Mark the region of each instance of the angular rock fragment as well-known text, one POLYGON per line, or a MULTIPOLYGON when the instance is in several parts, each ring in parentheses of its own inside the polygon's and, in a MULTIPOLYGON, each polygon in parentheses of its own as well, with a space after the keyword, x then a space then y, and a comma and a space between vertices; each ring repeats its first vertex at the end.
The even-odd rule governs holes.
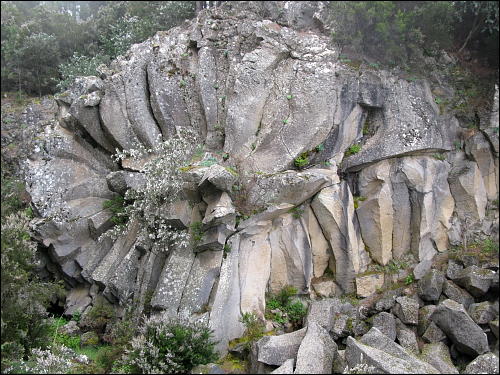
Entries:
POLYGON ((268 336, 264 337, 257 342, 258 350, 258 361, 271 365, 281 366, 289 359, 294 359, 297 355, 300 346, 303 339, 306 334, 306 328, 303 328, 297 331, 277 336, 268 336))
POLYGON ((456 284, 449 280, 445 280, 443 287, 443 292, 448 298, 453 300, 463 305, 467 309, 473 302, 474 304, 474 299, 468 292, 461 288, 456 285, 456 284))
POLYGON ((414 331, 410 329, 406 326, 398 319, 396 319, 396 334, 397 340, 402 347, 415 354, 419 354, 419 349, 416 335, 414 331))
POLYGON ((271 372, 271 374, 291 374, 293 373, 295 360, 292 357, 291 359, 287 359, 281 366, 271 372))
POLYGON ((450 353, 448 348, 443 342, 439 342, 423 345, 421 357, 422 359, 444 374, 457 374, 459 373, 457 369, 453 364, 451 360, 450 353))
POLYGON ((499 372, 499 358, 495 354, 491 353, 487 353, 479 356, 472 361, 472 362, 468 364, 465 370, 465 373, 470 374, 495 374, 499 372))
POLYGON ((456 346, 459 351, 472 356, 476 356, 484 353, 489 350, 487 337, 483 331, 470 317, 465 310, 463 306, 452 300, 448 299, 440 303, 433 313, 431 319, 450 339, 456 346))
POLYGON ((319 325, 328 331, 332 329, 334 321, 334 317, 336 313, 340 311, 340 307, 341 303, 337 298, 326 298, 318 301, 314 301, 310 304, 306 319, 306 326, 313 322, 319 325))
POLYGON ((367 275, 361 276, 357 276, 355 280, 356 284, 356 294, 361 297, 367 297, 373 294, 380 288, 384 285, 384 273, 375 273, 367 275))
POLYGON ((495 272, 490 270, 481 268, 474 265, 466 268, 459 272, 453 280, 456 284, 463 287, 475 297, 480 297, 486 293, 489 289, 491 285, 495 272))
POLYGON ((396 338, 396 321, 393 315, 389 313, 385 312, 381 312, 373 317, 372 325, 392 340, 394 341, 396 338))
POLYGON ((404 324, 417 325, 418 323, 419 304, 415 299, 407 297, 396 297, 396 303, 393 309, 395 314, 404 324))
POLYGON ((314 322, 310 322, 307 327, 307 331, 305 336, 300 345, 297 355, 296 367, 294 373, 299 374, 330 374, 332 369, 333 362, 338 356, 336 344, 330 337, 327 331, 319 325, 314 322))
POLYGON ((486 324, 493 320, 498 316, 498 311, 497 313, 490 302, 486 301, 484 302, 471 304, 468 309, 468 312, 471 318, 478 324, 486 324))
POLYGON ((418 293, 419 297, 426 301, 432 302, 434 301, 438 301, 442 291, 443 283, 445 279, 443 273, 435 269, 431 269, 423 278, 418 281, 418 293))
POLYGON ((440 373, 434 367, 418 359, 405 349, 380 332, 377 328, 372 328, 369 332, 362 337, 359 341, 351 337, 347 337, 346 359, 348 366, 352 368, 360 364, 366 364, 374 367, 373 372, 388 373, 420 373, 424 374, 433 373, 440 373))

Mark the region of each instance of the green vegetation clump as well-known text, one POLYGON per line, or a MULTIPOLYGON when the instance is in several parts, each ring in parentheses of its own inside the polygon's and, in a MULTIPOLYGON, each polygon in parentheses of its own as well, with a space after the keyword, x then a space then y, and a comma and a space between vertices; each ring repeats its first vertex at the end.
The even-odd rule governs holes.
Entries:
POLYGON ((349 156, 353 155, 357 153, 361 150, 361 146, 360 144, 356 144, 351 146, 350 146, 346 152, 345 151, 345 156, 349 156))
POLYGON ((250 350, 252 344, 258 340, 265 335, 265 325, 254 313, 250 313, 246 312, 240 317, 240 321, 245 325, 246 329, 244 334, 241 338, 234 340, 230 343, 230 348, 240 344, 243 344, 246 350, 250 350))
POLYGON ((106 200, 103 204, 103 208, 108 209, 113 213, 113 215, 110 220, 115 224, 120 225, 124 225, 128 222, 128 217, 125 213, 125 206, 126 206, 125 202, 124 197, 118 195, 110 200, 106 200))
POLYGON ((53 299, 62 298, 64 294, 64 288, 62 282, 41 281, 35 272, 37 265, 37 244, 32 241, 28 228, 29 220, 25 211, 25 204, 21 198, 23 187, 21 182, 10 177, 6 177, 2 167, 1 186, 1 217, 2 221, 1 230, 1 315, 2 319, 1 340, 1 346, 2 350, 1 363, 2 372, 21 358, 26 358, 33 348, 46 348, 52 341, 50 322, 46 310, 53 299))
POLYGON ((266 302, 266 318, 270 319, 278 323, 283 324, 291 323, 296 330, 302 326, 302 321, 307 311, 304 305, 299 301, 293 301, 291 298, 297 294, 297 289, 291 286, 286 286, 278 293, 269 295, 266 302))
POLYGON ((434 153, 436 154, 432 154, 432 158, 433 157, 436 159, 441 161, 446 160, 446 154, 444 153, 434 153))
POLYGON ((306 152, 305 152, 301 154, 294 160, 294 165, 298 168, 302 168, 308 165, 309 163, 308 153, 306 152))

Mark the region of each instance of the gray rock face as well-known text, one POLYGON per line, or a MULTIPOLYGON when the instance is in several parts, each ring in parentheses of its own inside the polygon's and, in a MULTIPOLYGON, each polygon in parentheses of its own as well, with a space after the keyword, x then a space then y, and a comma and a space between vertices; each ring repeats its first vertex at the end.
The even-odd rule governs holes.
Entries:
POLYGON ((383 334, 376 328, 372 328, 368 333, 364 335, 360 341, 356 340, 351 337, 347 337, 346 360, 349 367, 352 368, 359 364, 366 364, 374 367, 374 372, 381 373, 440 373, 432 366, 416 358, 409 352, 383 334))
POLYGON ((419 297, 425 301, 437 301, 441 294, 445 278, 443 273, 435 269, 431 269, 418 283, 418 293, 419 297))
POLYGON ((327 331, 319 325, 313 322, 310 322, 307 327, 307 331, 305 336, 300 345, 297 355, 296 367, 294 373, 299 374, 330 374, 331 372, 333 363, 338 355, 337 350, 337 346, 333 340, 330 337, 327 331), (314 357, 314 361, 310 360, 314 357))
POLYGON ((484 353, 489 350, 486 334, 482 330, 470 317, 462 306, 456 302, 448 299, 440 303, 430 318, 438 327, 442 329, 445 333, 456 346, 459 351, 472 356, 476 356, 484 353))
POLYGON ((448 348, 445 344, 441 342, 427 344, 422 348, 422 352, 421 359, 431 364, 435 368, 441 373, 446 374, 458 374, 459 372, 453 364, 451 360, 450 353, 448 348))
POLYGON ((282 366, 288 359, 294 359, 296 356, 302 341, 306 333, 306 327, 297 331, 290 333, 277 336, 267 336, 261 339, 257 342, 258 348, 258 361, 271 365, 282 366))
POLYGON ((417 325, 418 323, 419 304, 416 300, 408 297, 396 297, 396 303, 393 309, 395 314, 403 323, 413 325, 417 325))
POLYGON ((469 374, 494 374, 499 372, 499 358, 492 353, 488 353, 479 356, 466 366, 465 372, 469 374))
POLYGON ((380 332, 384 334, 388 337, 395 341, 396 337, 396 321, 393 315, 386 312, 381 312, 373 317, 373 327, 377 328, 380 332))

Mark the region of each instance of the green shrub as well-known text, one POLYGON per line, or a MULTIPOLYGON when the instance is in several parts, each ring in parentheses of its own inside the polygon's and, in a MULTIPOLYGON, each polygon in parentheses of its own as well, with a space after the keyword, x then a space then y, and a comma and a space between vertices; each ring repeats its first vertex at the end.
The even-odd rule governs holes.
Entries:
POLYGON ((281 291, 276 294, 269 295, 266 302, 266 316, 276 322, 282 324, 291 323, 295 328, 299 328, 302 324, 302 320, 306 313, 307 312, 305 306, 299 301, 292 302, 291 298, 297 294, 297 289, 291 286, 285 286, 281 291), (280 310, 277 312, 271 312, 271 310, 280 310))
POLYGON ((114 366, 124 372, 133 373, 189 373, 195 366, 216 361, 218 357, 215 351, 215 343, 212 339, 212 332, 206 324, 175 320, 164 321, 157 318, 149 318, 140 329, 141 334, 132 340, 132 348, 127 350, 122 360, 114 366))
POLYGON ((345 156, 348 156, 353 155, 357 153, 361 150, 361 146, 360 144, 356 144, 351 146, 350 146, 346 152, 345 151, 345 156))
POLYGON ((302 168, 308 165, 309 163, 308 155, 305 151, 305 153, 303 153, 294 160, 294 163, 297 168, 302 168))
POLYGON ((354 205, 354 209, 357 209, 359 206, 359 202, 365 201, 368 198, 361 196, 355 196, 353 197, 354 205))
POLYGON ((75 350, 80 348, 81 339, 80 336, 71 336, 67 334, 61 332, 61 327, 68 323, 67 319, 61 318, 55 318, 51 320, 48 330, 49 335, 51 339, 52 344, 62 345, 69 348, 75 350))
POLYGON ((432 154, 432 158, 433 157, 438 160, 442 160, 440 161, 446 160, 446 154, 444 153, 434 153, 436 154, 432 154))

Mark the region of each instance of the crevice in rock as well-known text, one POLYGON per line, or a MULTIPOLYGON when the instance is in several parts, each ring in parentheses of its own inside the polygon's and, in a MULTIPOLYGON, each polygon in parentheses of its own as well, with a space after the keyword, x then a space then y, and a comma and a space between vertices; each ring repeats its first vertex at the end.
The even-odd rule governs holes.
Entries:
POLYGON ((165 135, 161 132, 161 127, 157 118, 155 117, 154 112, 152 108, 151 101, 150 83, 149 81, 150 79, 148 71, 147 66, 144 67, 145 81, 145 96, 147 105, 147 109, 151 116, 156 126, 156 127, 160 134, 162 134, 163 138, 165 138, 165 135))

